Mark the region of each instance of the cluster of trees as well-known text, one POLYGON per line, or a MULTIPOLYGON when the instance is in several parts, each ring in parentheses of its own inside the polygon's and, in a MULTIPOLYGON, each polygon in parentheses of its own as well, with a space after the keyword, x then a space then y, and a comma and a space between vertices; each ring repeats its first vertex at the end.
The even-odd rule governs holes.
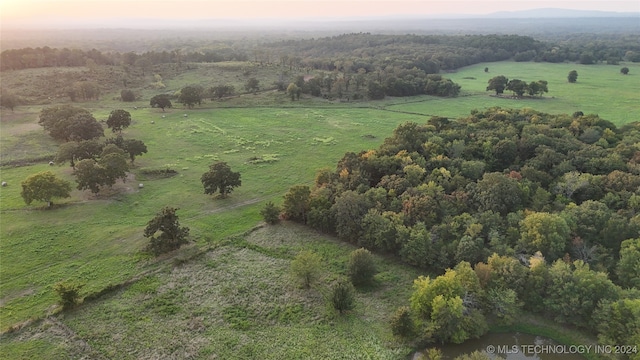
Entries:
MULTIPOLYGON (((147 147, 140 139, 123 139, 122 130, 131 125, 131 114, 124 110, 113 110, 106 121, 107 125, 117 136, 102 141, 98 139, 104 136, 104 131, 101 124, 86 110, 69 105, 63 105, 42 109, 39 122, 49 133, 54 139, 63 142, 59 147, 54 161, 59 164, 69 162, 74 171, 78 190, 88 189, 95 194, 99 193, 100 189, 105 186, 112 187, 118 179, 126 179, 128 169, 127 158, 133 165, 135 158, 147 152, 147 147)), ((22 184, 22 197, 28 205, 35 200, 47 202, 50 207, 53 197, 62 198, 69 197, 71 188, 68 182, 57 177, 51 172, 47 171, 29 176, 22 184)))
MULTIPOLYGON (((640 277, 637 263, 640 259, 635 240, 640 229, 640 147, 640 124, 632 123, 619 128, 594 114, 550 115, 528 109, 514 110, 494 108, 484 111, 473 111, 470 116, 453 121, 440 117, 432 117, 427 124, 404 123, 378 149, 346 154, 338 163, 336 170, 325 169, 318 172, 313 189, 302 185, 292 187, 286 195, 282 208, 282 216, 302 223, 373 251, 395 254, 408 264, 438 272, 465 261, 471 264, 486 263, 493 256, 503 257, 526 268, 533 256, 543 256, 551 274, 556 267, 594 277, 607 289, 603 292, 589 292, 589 296, 607 296, 588 300, 592 308, 579 310, 576 302, 568 302, 550 315, 597 332, 597 327, 587 319, 601 300, 616 302, 636 299, 638 295, 627 295, 623 289, 638 286, 633 280, 640 277), (566 314, 579 312, 575 320, 567 320, 566 314)), ((556 289, 547 282, 537 294, 546 299, 556 289)), ((514 289, 520 301, 524 301, 524 290, 514 289)))
MULTIPOLYGON (((624 290, 612 283, 606 273, 592 270, 582 259, 571 262, 559 259, 549 265, 538 252, 529 258, 524 263, 512 257, 493 254, 486 262, 479 262, 473 267, 466 261, 459 262, 453 269, 447 269, 444 275, 434 277, 421 277, 414 281, 414 290, 409 300, 410 307, 400 307, 392 317, 392 329, 395 334, 407 338, 418 338, 429 342, 446 343, 460 343, 470 338, 476 338, 487 332, 489 319, 500 324, 511 324, 521 310, 542 314, 559 322, 591 330, 598 335, 599 342, 604 345, 629 344, 640 344, 640 298, 637 289, 624 290)), ((628 240, 638 246, 640 239, 628 240)))
POLYGON ((497 96, 503 94, 505 90, 512 91, 514 96, 521 97, 526 93, 530 96, 542 96, 543 94, 548 92, 548 82, 545 80, 539 80, 528 83, 519 79, 509 79, 502 75, 499 75, 488 80, 488 85, 486 89, 487 91, 494 90, 497 96))
MULTIPOLYGON (((201 105, 204 100, 208 98, 212 100, 218 100, 222 98, 234 95, 236 90, 232 85, 222 84, 205 89, 202 85, 189 85, 182 88, 176 97, 168 94, 161 94, 153 96, 150 100, 150 106, 154 108, 160 108, 164 111, 165 108, 171 108, 173 105, 171 101, 172 98, 186 107, 191 108, 196 105, 201 105)), ((245 84, 245 89, 250 92, 257 92, 260 87, 260 82, 256 78, 250 77, 245 84)))

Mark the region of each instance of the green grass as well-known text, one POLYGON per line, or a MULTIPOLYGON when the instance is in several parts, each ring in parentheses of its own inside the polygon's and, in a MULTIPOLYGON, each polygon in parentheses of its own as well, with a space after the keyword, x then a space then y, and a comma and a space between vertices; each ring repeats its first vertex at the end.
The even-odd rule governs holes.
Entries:
MULTIPOLYGON (((106 357, 136 357, 135 344, 159 344, 167 355, 189 346, 166 338, 169 331, 156 323, 167 317, 177 324, 176 339, 199 328, 203 316, 209 321, 197 338, 195 353, 198 357, 244 358, 266 353, 278 342, 288 358, 306 357, 315 348, 320 355, 393 352, 385 317, 407 299, 411 283, 405 269, 385 262, 378 279, 385 283, 400 283, 382 292, 358 296, 360 305, 353 316, 334 318, 322 305, 320 291, 309 299, 291 286, 286 274, 286 262, 302 249, 311 249, 326 258, 325 283, 344 274, 343 264, 351 247, 335 243, 313 233, 285 226, 270 234, 269 228, 258 231, 259 236, 236 237, 260 222, 259 210, 268 200, 279 204, 288 188, 296 184, 312 184, 317 169, 334 167, 345 152, 377 148, 398 124, 408 121, 423 123, 432 115, 462 117, 474 108, 501 107, 529 107, 551 113, 594 112, 618 124, 637 120, 640 64, 624 64, 632 70, 627 77, 618 73, 621 66, 519 63, 499 63, 481 64, 446 75, 463 85, 463 96, 449 100, 431 97, 391 98, 377 102, 341 103, 306 97, 292 103, 284 94, 273 91, 244 95, 186 110, 178 106, 165 112, 149 108, 146 101, 124 104, 105 94, 102 101, 75 104, 90 109, 98 120, 105 119, 111 110, 121 107, 131 112, 133 121, 124 136, 144 140, 150 152, 136 159, 135 179, 119 185, 107 196, 94 197, 74 189, 70 199, 58 200, 56 209, 44 210, 43 203, 26 206, 20 195, 20 183, 29 175, 46 169, 73 183, 70 166, 49 166, 46 157, 56 152, 57 145, 37 125, 38 106, 18 107, 14 113, 3 110, 0 137, 1 161, 37 161, 29 166, 0 168, 0 179, 9 185, 0 189, 0 329, 54 312, 57 300, 52 288, 57 281, 71 280, 86 284, 81 293, 85 296, 166 266, 166 261, 139 256, 147 241, 142 235, 145 224, 165 205, 178 207, 181 225, 190 227, 195 246, 177 252, 177 264, 199 248, 212 247, 218 249, 176 269, 194 266, 224 283, 213 283, 217 299, 201 288, 203 300, 190 295, 190 279, 177 277, 176 270, 156 274, 147 288, 135 290, 137 284, 66 315, 72 319, 66 323, 106 357), (548 79, 550 92, 543 100, 515 100, 494 98, 484 91, 488 78, 501 74, 527 81, 548 79), (225 161, 242 175, 242 185, 224 200, 204 195, 200 177, 214 161, 225 161), (268 306, 242 299, 255 287, 262 290, 268 306), (148 170, 173 169, 179 173, 167 178, 148 175, 148 170), (574 68, 580 73, 577 84, 566 84, 566 74, 574 68), (131 352, 120 352, 114 347, 122 341, 131 352), (387 303, 369 317, 368 309, 377 309, 379 300, 387 303), (272 284, 281 284, 285 289, 275 293, 272 284), (231 280, 240 282, 240 289, 229 284, 231 280), (116 329, 113 336, 103 321, 116 329), (126 302, 129 295, 137 301, 126 302)), ((65 355, 76 348, 64 348, 65 336, 50 332, 38 339, 3 341, 8 354, 36 353, 65 355)), ((233 76, 231 70, 212 68, 194 70, 166 82, 175 89, 222 71, 224 76, 233 76)), ((257 74, 267 79, 266 69, 257 69, 257 74)), ((61 327, 44 322, 39 326, 61 327)))
MULTIPOLYGON (((640 105, 637 100, 640 89, 640 63, 626 63, 618 65, 600 65, 558 64, 523 62, 497 62, 479 64, 461 69, 454 73, 442 74, 462 86, 461 96, 454 100, 426 97, 417 103, 415 99, 400 99, 398 104, 386 107, 388 109, 457 118, 468 115, 472 109, 483 109, 495 106, 517 108, 528 107, 540 111, 554 114, 581 111, 585 113, 594 113, 618 125, 639 120, 640 105), (510 79, 516 78, 528 82, 547 79, 549 91, 542 99, 524 99, 520 100, 490 97, 494 91, 486 91, 487 82, 491 77, 503 75, 510 79), (579 74, 577 82, 572 84, 567 82, 567 76, 570 70, 576 70, 579 74), (622 75, 619 71, 622 66, 630 67, 630 75, 622 75), (489 73, 484 72, 485 67, 489 67, 489 73)), ((510 91, 504 93, 510 96, 510 91)))
MULTIPOLYGON (((42 204, 25 205, 20 196, 20 184, 27 176, 38 171, 51 170, 73 183, 70 167, 42 164, 24 167, 2 169, 2 179, 10 185, 0 190, 0 233, 3 239, 0 246, 3 257, 3 280, 0 286, 0 299, 4 300, 0 318, 3 328, 20 321, 43 315, 56 300, 51 288, 56 282, 69 279, 87 283, 83 291, 90 292, 127 278, 144 269, 136 262, 136 254, 145 244, 141 229, 165 205, 177 206, 182 225, 191 227, 194 241, 204 243, 219 240, 229 235, 243 232, 260 221, 259 209, 268 199, 278 202, 290 186, 300 183, 311 184, 318 168, 333 167, 345 152, 374 147, 400 123, 407 121, 424 121, 420 116, 382 112, 369 109, 283 109, 271 108, 267 109, 219 109, 173 110, 163 113, 155 108, 132 111, 133 123, 124 136, 142 139, 148 145, 149 153, 136 159, 134 171, 145 185, 143 189, 137 189, 137 181, 120 185, 131 189, 112 197, 95 199, 84 192, 74 191, 72 198, 59 201, 61 207, 51 210, 41 210, 42 204), (199 178, 215 160, 227 161, 233 170, 241 172, 243 184, 226 199, 214 199, 204 194, 199 178), (169 178, 144 180, 143 169, 167 168, 175 169, 179 174, 169 178), (375 135, 375 140, 364 135, 375 135), (256 163, 253 158, 265 160, 256 163)), ((17 138, 40 136, 41 129, 16 134, 17 138)))
MULTIPOLYGON (((295 224, 281 224, 260 228, 242 237, 237 237, 188 262, 145 277, 131 286, 106 295, 58 318, 70 329, 70 333, 88 344, 90 352, 108 358, 130 359, 150 357, 163 358, 176 357, 240 359, 252 358, 269 359, 295 358, 316 359, 337 358, 402 359, 410 353, 411 349, 394 339, 387 324, 388 316, 399 306, 406 304, 416 271, 392 261, 376 256, 380 271, 375 285, 365 291, 358 292, 356 309, 342 317, 326 303, 325 297, 330 283, 344 274, 349 252, 356 248, 295 224), (289 272, 290 261, 301 249, 311 249, 323 256, 322 277, 311 289, 301 288, 289 272)), ((52 337, 58 328, 41 325, 39 330, 23 336, 18 343, 11 333, 6 340, 27 355, 37 356, 36 339, 52 337)), ((67 342, 59 351, 68 353, 75 357, 88 351, 79 349, 77 343, 67 342)), ((46 351, 53 353, 56 347, 52 345, 46 351)))

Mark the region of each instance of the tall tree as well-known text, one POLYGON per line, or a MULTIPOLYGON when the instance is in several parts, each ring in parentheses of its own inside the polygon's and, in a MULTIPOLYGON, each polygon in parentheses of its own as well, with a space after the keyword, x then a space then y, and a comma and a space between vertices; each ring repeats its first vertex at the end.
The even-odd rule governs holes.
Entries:
POLYGON ((204 187, 204 194, 213 194, 218 191, 223 199, 228 194, 232 192, 234 188, 241 185, 240 172, 233 172, 230 167, 226 162, 218 162, 210 165, 210 170, 202 175, 201 180, 204 187))
POLYGON ((167 206, 162 209, 153 219, 148 222, 144 232, 144 237, 151 238, 147 250, 151 252, 157 256, 158 255, 177 249, 183 245, 188 243, 189 227, 180 227, 179 218, 176 214, 177 208, 167 206))
POLYGON ((127 111, 120 109, 116 110, 112 110, 106 122, 109 129, 110 127, 113 133, 117 132, 121 133, 123 129, 127 128, 131 123, 131 114, 127 111))
POLYGON ((506 87, 509 80, 504 76, 502 75, 491 78, 492 79, 488 80, 488 84, 489 84, 486 89, 487 91, 491 90, 495 90, 497 96, 503 93, 506 87))
POLYGON ((178 101, 189 108, 193 108, 194 105, 200 105, 202 102, 203 92, 203 88, 198 85, 190 85, 181 89, 180 95, 178 97, 178 101))
POLYGON ((39 123, 54 139, 61 141, 77 141, 93 139, 105 135, 102 126, 97 121, 87 110, 69 105, 61 105, 43 109, 40 114, 39 123))
POLYGON ((65 198, 70 196, 71 184, 68 182, 59 178, 53 173, 49 171, 46 171, 28 176, 22 183, 22 190, 21 195, 28 206, 34 201, 45 201, 50 208, 52 204, 52 198, 65 198))
POLYGON ((171 108, 172 104, 168 95, 164 94, 159 94, 161 95, 156 95, 151 98, 150 101, 150 106, 154 108, 156 107, 161 108, 164 113, 166 107, 167 108, 171 108))

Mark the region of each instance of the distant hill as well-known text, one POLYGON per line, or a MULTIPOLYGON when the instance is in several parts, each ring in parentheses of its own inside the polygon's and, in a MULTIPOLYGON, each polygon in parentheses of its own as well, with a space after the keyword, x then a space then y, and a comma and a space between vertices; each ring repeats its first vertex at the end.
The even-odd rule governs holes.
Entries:
POLYGON ((481 17, 486 18, 510 18, 515 19, 538 18, 591 18, 596 17, 601 18, 624 17, 636 17, 640 18, 640 12, 633 13, 625 12, 590 11, 582 10, 563 9, 555 8, 543 8, 537 9, 510 12, 508 11, 492 13, 481 17))

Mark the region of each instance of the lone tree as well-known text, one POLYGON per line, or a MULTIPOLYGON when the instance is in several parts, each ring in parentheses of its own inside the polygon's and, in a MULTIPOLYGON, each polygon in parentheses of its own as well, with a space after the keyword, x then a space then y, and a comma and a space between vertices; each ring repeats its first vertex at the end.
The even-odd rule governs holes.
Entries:
POLYGON ((627 75, 629 73, 629 69, 628 67, 624 67, 620 69, 620 73, 624 74, 622 75, 627 75))
POLYGON ((570 71, 567 78, 569 83, 573 83, 577 82, 578 74, 576 70, 571 70, 573 71, 570 71))
POLYGON ((120 109, 116 110, 113 110, 110 114, 106 122, 107 126, 111 129, 113 133, 117 132, 121 133, 123 129, 128 127, 131 123, 131 114, 125 110, 120 109))
POLYGON ((147 250, 157 256, 164 253, 177 249, 184 244, 188 243, 189 228, 180 226, 176 212, 179 208, 165 207, 152 219, 148 222, 144 232, 145 237, 150 238, 150 242, 147 247, 147 250))
POLYGON ((202 103, 203 87, 196 85, 190 85, 183 88, 182 89, 178 97, 178 101, 189 108, 193 108, 194 105, 199 105, 202 103))
POLYGON ((154 108, 159 107, 157 108, 161 108, 164 113, 166 107, 167 108, 172 108, 172 104, 168 95, 164 94, 160 94, 155 96, 150 99, 150 106, 154 108))
POLYGON ((52 198, 66 198, 70 196, 71 184, 68 182, 59 178, 53 173, 49 171, 45 171, 29 176, 26 180, 22 182, 22 190, 21 195, 28 206, 34 201, 44 201, 48 203, 48 207, 51 207, 52 203, 52 198))
POLYGON ((204 194, 213 194, 218 190, 220 194, 220 197, 224 198, 228 194, 232 192, 234 188, 241 185, 240 174, 239 172, 233 172, 226 162, 217 162, 217 163, 210 165, 210 170, 202 175, 201 180, 204 187, 204 194))
POLYGON ((509 79, 502 75, 491 78, 489 81, 488 79, 488 84, 489 84, 486 89, 487 91, 491 90, 495 90, 497 96, 503 93, 506 88, 509 79))

